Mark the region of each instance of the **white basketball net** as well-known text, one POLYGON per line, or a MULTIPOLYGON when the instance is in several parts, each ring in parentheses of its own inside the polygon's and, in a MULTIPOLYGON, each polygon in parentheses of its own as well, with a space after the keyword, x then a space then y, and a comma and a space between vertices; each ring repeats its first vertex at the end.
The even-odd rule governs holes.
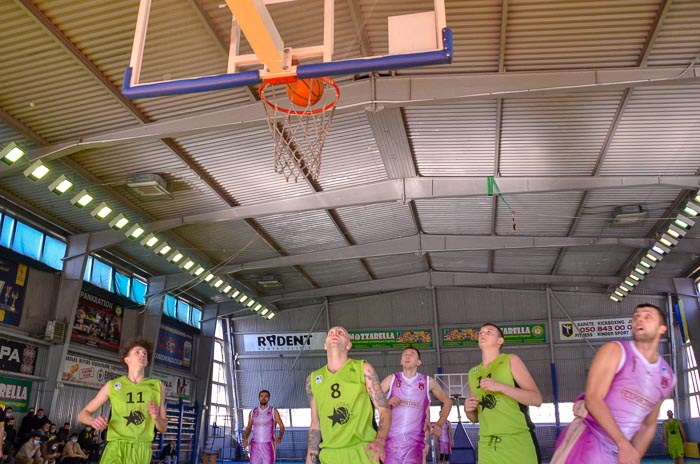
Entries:
POLYGON ((269 129, 273 138, 275 155, 274 164, 275 172, 284 175, 287 181, 293 178, 296 183, 300 177, 307 177, 314 181, 320 176, 322 151, 334 112, 338 96, 335 87, 323 79, 324 92, 318 102, 303 107, 293 106, 287 97, 285 85, 267 85, 264 89, 264 99, 271 104, 264 103, 269 129), (278 102, 292 110, 281 110, 278 102))

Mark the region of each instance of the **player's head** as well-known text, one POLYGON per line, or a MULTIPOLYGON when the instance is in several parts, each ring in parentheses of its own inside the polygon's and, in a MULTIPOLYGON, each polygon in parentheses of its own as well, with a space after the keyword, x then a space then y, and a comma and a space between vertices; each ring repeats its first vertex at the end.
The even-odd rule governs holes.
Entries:
POLYGON ((339 326, 335 326, 328 331, 324 345, 324 348, 327 350, 331 348, 336 347, 344 351, 348 351, 351 349, 352 345, 348 331, 343 327, 339 326))
POLYGON ((261 405, 265 405, 269 403, 270 397, 270 392, 267 390, 261 390, 259 393, 259 401, 261 405))
POLYGON ((408 347, 405 347, 402 353, 401 362, 402 367, 411 369, 419 367, 422 363, 421 359, 421 355, 418 349, 409 345, 408 347))
POLYGON ((666 318, 662 310, 658 307, 652 304, 646 303, 638 304, 633 313, 632 318, 633 337, 635 341, 642 342, 650 342, 661 337, 667 331, 666 318))
POLYGON ((480 328, 479 333, 479 346, 483 348, 496 345, 498 346, 499 352, 502 347, 504 343, 504 338, 503 333, 500 327, 494 323, 484 323, 480 328))
POLYGON ((120 349, 120 357, 124 365, 128 368, 128 364, 125 360, 131 353, 132 349, 139 347, 144 349, 147 353, 146 358, 147 362, 150 363, 152 358, 153 352, 153 344, 149 340, 144 337, 138 337, 130 338, 120 349))
POLYGON ((668 410, 667 413, 668 420, 669 419, 673 419, 674 414, 672 410, 668 410))

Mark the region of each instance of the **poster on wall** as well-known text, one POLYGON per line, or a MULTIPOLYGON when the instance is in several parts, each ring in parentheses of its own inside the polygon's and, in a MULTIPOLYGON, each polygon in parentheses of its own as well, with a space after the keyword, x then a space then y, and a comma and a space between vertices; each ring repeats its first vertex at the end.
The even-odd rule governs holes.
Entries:
POLYGON ((192 380, 178 376, 153 372, 151 377, 161 380, 165 386, 166 398, 181 398, 186 400, 190 400, 192 396, 192 380))
MULTIPOLYGON (((504 335, 505 344, 542 343, 546 343, 546 334, 544 324, 517 324, 513 325, 499 325, 504 335)), ((461 346, 474 346, 478 345, 478 334, 481 326, 474 326, 470 327, 448 328, 442 328, 442 346, 448 347, 461 346)))
POLYGON ((580 341, 584 339, 594 340, 609 339, 627 339, 632 338, 632 317, 621 317, 619 318, 612 318, 591 320, 559 321, 559 333, 561 341, 580 341))
POLYGON ((326 332, 314 332, 310 333, 291 333, 243 334, 244 351, 249 352, 282 351, 315 350, 323 350, 326 336, 326 332))
POLYGON ((429 348, 433 346, 431 329, 407 329, 403 330, 358 331, 349 331, 350 338, 352 342, 353 349, 403 348, 409 346, 420 348, 429 348))
POLYGON ((118 364, 72 355, 68 354, 64 360, 62 372, 62 381, 65 382, 100 388, 107 382, 123 375, 127 373, 126 368, 118 364))
POLYGON ((120 343, 123 308, 111 301, 81 290, 70 341, 84 344, 114 352, 118 352, 120 343))
POLYGON ((187 333, 165 319, 163 319, 160 327, 156 349, 155 357, 155 361, 160 364, 167 366, 185 370, 190 370, 193 344, 194 340, 193 335, 187 333))
POLYGON ((4 409, 11 406, 15 412, 28 412, 29 400, 31 393, 32 382, 23 380, 0 377, 0 406, 4 409))
POLYGON ((0 339, 0 370, 15 373, 19 373, 29 375, 33 375, 35 370, 38 347, 34 345, 14 341, 5 339, 0 339))
POLYGON ((26 265, 17 263, 6 259, 0 258, 0 323, 16 326, 20 324, 25 294, 28 268, 26 265))

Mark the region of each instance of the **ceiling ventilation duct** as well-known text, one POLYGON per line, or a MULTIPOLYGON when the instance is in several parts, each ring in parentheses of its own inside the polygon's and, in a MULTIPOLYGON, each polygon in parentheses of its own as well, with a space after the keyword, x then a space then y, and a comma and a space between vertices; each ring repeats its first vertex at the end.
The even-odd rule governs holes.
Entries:
POLYGON ((645 207, 641 205, 629 205, 625 206, 619 206, 614 209, 613 214, 612 224, 621 225, 635 224, 643 221, 648 217, 649 213, 645 207))
POLYGON ((146 197, 150 198, 155 197, 160 197, 164 196, 171 197, 171 194, 167 187, 167 182, 158 174, 145 173, 131 176, 127 179, 126 186, 141 197, 146 197))

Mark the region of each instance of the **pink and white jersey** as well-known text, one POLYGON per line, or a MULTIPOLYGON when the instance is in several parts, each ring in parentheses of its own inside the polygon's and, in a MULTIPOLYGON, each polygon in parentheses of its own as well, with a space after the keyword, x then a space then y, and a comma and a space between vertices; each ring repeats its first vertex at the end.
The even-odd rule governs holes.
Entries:
POLYGON ((451 433, 451 423, 446 420, 441 429, 441 433, 438 437, 438 449, 440 454, 451 454, 451 441, 450 437, 451 433))
MULTIPOLYGON (((617 424, 627 439, 631 439, 638 430, 646 417, 660 401, 669 397, 675 383, 675 376, 671 368, 663 358, 659 357, 658 361, 650 364, 645 357, 639 353, 632 341, 618 342, 624 350, 620 365, 604 400, 617 424)), ((586 424, 598 438, 612 449, 617 450, 616 446, 607 434, 589 413, 584 420, 586 424)))
POLYGON ((272 442, 274 439, 276 424, 274 414, 274 408, 269 405, 266 409, 260 409, 259 407, 255 407, 252 412, 252 423, 253 425, 252 442, 257 443, 272 442))
POLYGON ((388 437, 394 437, 401 435, 409 435, 418 442, 423 443, 425 436, 424 426, 427 416, 427 409, 430 403, 429 393, 430 379, 427 375, 418 373, 412 378, 408 379, 403 376, 402 372, 397 372, 394 376, 387 398, 398 397, 401 401, 399 405, 392 408, 391 412, 392 416, 391 427, 388 437))

